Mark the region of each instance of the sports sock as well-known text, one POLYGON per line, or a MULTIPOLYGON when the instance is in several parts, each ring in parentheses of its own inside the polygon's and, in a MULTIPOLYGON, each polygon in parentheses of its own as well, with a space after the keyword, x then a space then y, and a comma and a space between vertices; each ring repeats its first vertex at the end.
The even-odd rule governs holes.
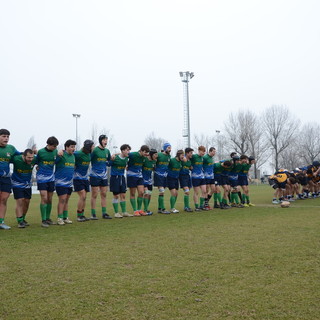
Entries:
MULTIPOLYGON (((91 214, 92 216, 96 216, 96 209, 91 209, 91 214)), ((82 211, 77 211, 77 216, 81 216, 82 215, 82 211)))
POLYGON ((137 209, 140 210, 141 210, 142 206, 143 198, 141 197, 137 197, 137 209))
POLYGON ((159 195, 158 200, 158 208, 160 209, 164 209, 165 208, 164 205, 164 196, 163 195, 159 195))
POLYGON ((120 201, 120 203, 121 209, 123 213, 126 212, 126 201, 120 201))
POLYGON ((113 198, 112 203, 114 210, 115 213, 118 213, 119 205, 118 199, 114 199, 113 198))
POLYGON ((102 215, 103 215, 107 213, 106 207, 102 207, 102 215))
POLYGON ((184 195, 184 206, 185 208, 189 208, 190 207, 189 200, 189 195, 184 195))
POLYGON ((149 199, 145 197, 143 198, 144 210, 144 211, 148 211, 149 201, 149 199))
POLYGON ((136 202, 135 198, 133 198, 131 199, 130 197, 130 202, 134 212, 135 211, 137 210, 136 204, 136 202))
POLYGON ((65 210, 63 212, 63 219, 67 219, 68 217, 68 212, 69 211, 65 210))
POLYGON ((50 204, 47 204, 46 211, 46 218, 47 220, 50 219, 52 207, 52 206, 51 202, 50 204))
POLYGON ((203 197, 200 197, 200 207, 203 207, 205 200, 203 197))
POLYGON ((170 198, 170 205, 171 209, 173 209, 175 204, 176 197, 172 196, 170 198))
POLYGON ((47 218, 47 213, 46 215, 47 209, 47 204, 40 204, 40 209, 42 222, 43 220, 44 222, 47 218))

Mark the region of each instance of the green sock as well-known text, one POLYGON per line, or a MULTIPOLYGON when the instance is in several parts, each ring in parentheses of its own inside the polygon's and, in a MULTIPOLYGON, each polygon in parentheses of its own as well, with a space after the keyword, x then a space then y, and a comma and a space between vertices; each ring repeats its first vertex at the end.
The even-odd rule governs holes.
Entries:
POLYGON ((23 220, 25 220, 26 216, 26 214, 23 214, 23 220))
POLYGON ((234 193, 231 193, 230 196, 230 202, 233 203, 234 203, 234 193))
POLYGON ((221 193, 217 193, 217 198, 220 204, 222 203, 222 198, 221 193))
POLYGON ((238 193, 234 193, 234 200, 236 204, 239 204, 239 198, 238 193))
POLYGON ((200 197, 200 207, 203 207, 205 200, 203 197, 200 197))
POLYGON ((24 219, 22 215, 21 217, 18 217, 16 218, 18 223, 23 222, 24 219))
POLYGON ((222 197, 222 202, 223 204, 227 204, 227 200, 223 198, 222 197))
POLYGON ((126 212, 126 201, 121 201, 120 203, 121 209, 123 213, 126 212))
POLYGON ((189 208, 190 206, 189 199, 189 195, 184 195, 184 206, 185 208, 189 208))
POLYGON ((195 203, 195 208, 199 208, 199 204, 197 203, 195 203))
POLYGON ((214 195, 214 200, 215 202, 218 201, 218 194, 216 192, 214 195))
MULTIPOLYGON (((91 209, 91 214, 92 216, 96 216, 96 209, 91 209)), ((78 211, 78 213, 77 215, 80 216, 83 215, 82 214, 83 213, 78 211), (80 214, 80 215, 79 214, 79 212, 80 214)))
POLYGON ((47 204, 46 211, 46 218, 47 220, 50 219, 52 207, 52 204, 47 204))
POLYGON ((47 216, 46 211, 47 213, 47 204, 40 204, 40 208, 41 216, 42 221, 44 221, 48 218, 46 218, 47 216))
POLYGON ((63 212, 62 214, 58 214, 58 218, 64 219, 63 218, 63 212))
POLYGON ((102 214, 106 214, 107 212, 106 207, 102 207, 102 214))
POLYGON ((250 202, 250 200, 248 195, 246 197, 248 205, 250 202))
POLYGON ((141 197, 137 197, 137 209, 140 210, 141 210, 142 206, 143 198, 141 197))
POLYGON ((170 203, 171 209, 173 209, 175 204, 175 201, 176 197, 172 196, 170 198, 170 203))
POLYGON ((159 195, 158 200, 158 208, 160 209, 164 209, 165 208, 164 203, 164 196, 163 195, 159 195))
POLYGON ((145 211, 148 211, 149 202, 149 198, 145 198, 147 197, 143 198, 144 208, 145 211))
POLYGON ((114 199, 113 199, 112 203, 114 210, 115 213, 118 213, 119 205, 119 204, 118 200, 114 199))
POLYGON ((135 211, 137 210, 136 204, 136 201, 134 197, 133 199, 130 199, 130 202, 134 212, 135 211))
POLYGON ((68 212, 69 211, 65 210, 63 212, 63 219, 67 219, 68 217, 68 212))
POLYGON ((0 223, 1 225, 4 221, 4 218, 0 218, 0 223))

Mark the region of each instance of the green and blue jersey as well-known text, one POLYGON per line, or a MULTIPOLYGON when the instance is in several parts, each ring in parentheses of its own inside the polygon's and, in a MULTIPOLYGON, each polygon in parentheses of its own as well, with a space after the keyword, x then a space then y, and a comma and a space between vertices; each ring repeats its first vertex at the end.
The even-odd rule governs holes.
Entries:
POLYGON ((8 144, 6 146, 2 147, 0 145, 0 177, 10 177, 10 163, 15 155, 21 154, 16 150, 17 149, 13 146, 8 144))
POLYGON ((58 187, 72 187, 73 185, 73 179, 75 164, 75 156, 72 154, 68 154, 65 150, 62 156, 58 156, 56 160, 55 177, 55 185, 58 187))
POLYGON ((96 146, 91 154, 91 169, 90 176, 92 177, 96 177, 104 179, 107 179, 107 165, 111 158, 111 156, 110 152, 107 148, 103 149, 101 149, 98 145, 97 148, 96 146))
POLYGON ((13 172, 11 177, 12 185, 13 188, 20 188, 24 189, 31 188, 32 184, 32 174, 34 166, 36 162, 36 158, 35 157, 31 163, 31 164, 26 163, 24 160, 22 155, 18 155, 13 157, 12 161, 13 165, 13 172))
POLYGON ((74 152, 75 160, 75 166, 73 179, 78 180, 88 180, 89 172, 89 168, 91 159, 91 155, 89 152, 88 154, 80 150, 81 151, 76 151, 74 152))
POLYGON ((54 173, 54 169, 55 161, 57 157, 57 150, 53 150, 53 151, 47 149, 47 148, 43 148, 38 151, 36 161, 38 168, 36 175, 37 182, 40 183, 44 183, 51 182, 55 180, 54 173))

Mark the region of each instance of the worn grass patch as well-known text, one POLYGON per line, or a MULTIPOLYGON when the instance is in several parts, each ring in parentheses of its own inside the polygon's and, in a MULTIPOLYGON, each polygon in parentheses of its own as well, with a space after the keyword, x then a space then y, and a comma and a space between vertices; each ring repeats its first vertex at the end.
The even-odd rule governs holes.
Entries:
MULTIPOLYGON (((244 209, 216 210, 209 212, 172 214, 167 216, 157 214, 147 217, 91 221, 79 224, 75 220, 76 195, 71 196, 70 216, 74 221, 74 225, 52 226, 48 229, 40 228, 39 197, 34 195, 28 219, 32 226, 22 230, 17 228, 14 218, 14 202, 11 197, 6 222, 13 227, 10 231, 0 230, 1 256, 0 319, 313 319, 319 319, 320 245, 320 199, 297 201, 289 208, 283 209, 278 206, 271 206, 272 190, 267 186, 252 187, 252 201, 258 206, 244 209)), ((157 200, 155 191, 151 209, 156 209, 157 200)), ((177 208, 182 209, 182 195, 180 197, 177 208)))

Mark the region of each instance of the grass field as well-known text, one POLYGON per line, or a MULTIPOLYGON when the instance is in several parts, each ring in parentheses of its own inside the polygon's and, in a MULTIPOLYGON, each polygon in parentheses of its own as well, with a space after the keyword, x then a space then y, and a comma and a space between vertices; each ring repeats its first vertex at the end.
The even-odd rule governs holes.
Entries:
MULTIPOLYGON (((36 194, 32 201, 28 220, 31 226, 25 229, 18 229, 14 216, 14 200, 10 198, 6 221, 13 228, 8 231, 0 230, 1 254, 0 319, 313 319, 320 319, 320 199, 296 201, 287 209, 271 204, 272 192, 270 186, 256 186, 251 188, 251 200, 258 206, 249 208, 165 215, 156 214, 146 217, 91 221, 80 223, 75 221, 76 194, 72 196, 70 206, 70 218, 75 222, 71 225, 40 228, 39 198, 36 194)), ((177 208, 182 209, 183 196, 179 196, 177 208)), ((151 207, 156 210, 156 191, 151 207)), ((165 200, 168 205, 169 199, 168 195, 165 200)))

